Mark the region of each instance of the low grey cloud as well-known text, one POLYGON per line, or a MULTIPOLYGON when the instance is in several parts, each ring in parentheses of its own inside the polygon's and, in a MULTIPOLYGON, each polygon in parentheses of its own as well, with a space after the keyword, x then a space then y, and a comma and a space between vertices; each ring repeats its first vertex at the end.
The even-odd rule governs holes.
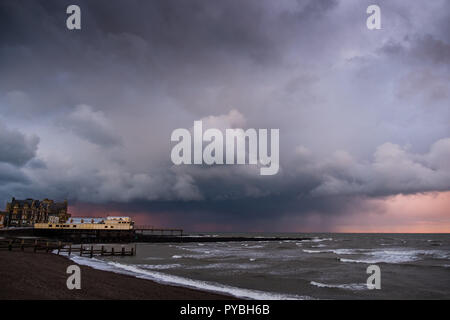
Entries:
POLYGON ((450 45, 442 40, 441 39, 437 39, 431 34, 420 35, 414 34, 398 41, 392 40, 387 41, 380 49, 381 52, 389 55, 398 56, 402 59, 411 59, 420 60, 425 63, 441 64, 449 66, 450 62, 450 45))
POLYGON ((445 191, 449 188, 450 174, 449 167, 446 163, 450 152, 450 138, 436 141, 431 147, 430 151, 424 154, 418 154, 412 153, 398 145, 390 143, 385 143, 376 149, 371 162, 359 162, 350 155, 344 151, 338 151, 330 159, 325 161, 318 159, 313 160, 313 169, 321 175, 322 179, 321 184, 312 191, 312 195, 346 195, 359 194, 379 196, 402 193, 404 194, 431 191, 445 191))
POLYGON ((120 143, 120 139, 115 134, 113 126, 109 121, 102 111, 96 111, 91 107, 87 105, 77 105, 71 113, 61 120, 62 125, 66 128, 68 128, 80 137, 98 145, 107 147, 116 145, 120 143))

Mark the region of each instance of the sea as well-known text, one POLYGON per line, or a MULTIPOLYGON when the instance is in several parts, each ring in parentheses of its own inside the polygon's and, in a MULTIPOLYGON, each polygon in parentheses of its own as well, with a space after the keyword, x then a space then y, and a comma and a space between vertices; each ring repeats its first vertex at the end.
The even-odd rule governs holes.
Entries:
POLYGON ((312 234, 276 233, 196 233, 191 235, 198 237, 198 243, 138 243, 136 255, 125 257, 89 257, 70 256, 77 263, 90 266, 97 269, 110 271, 167 284, 226 294, 245 299, 297 299, 450 299, 450 234, 352 234, 316 233, 312 234), (308 237, 312 240, 292 241, 205 242, 201 239, 222 236, 271 237, 308 237), (373 274, 366 269, 373 265, 379 266, 380 275, 379 280, 380 290, 367 285, 367 279, 373 274))

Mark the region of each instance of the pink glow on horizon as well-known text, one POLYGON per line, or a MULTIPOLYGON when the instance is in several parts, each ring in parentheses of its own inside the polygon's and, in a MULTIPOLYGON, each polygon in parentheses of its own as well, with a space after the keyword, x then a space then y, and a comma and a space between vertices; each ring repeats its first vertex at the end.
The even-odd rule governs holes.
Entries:
POLYGON ((378 209, 353 213, 343 217, 340 221, 336 221, 335 228, 335 232, 368 232, 375 233, 379 232, 390 233, 450 233, 450 192, 438 192, 431 193, 408 195, 397 195, 384 199, 368 200, 378 209))

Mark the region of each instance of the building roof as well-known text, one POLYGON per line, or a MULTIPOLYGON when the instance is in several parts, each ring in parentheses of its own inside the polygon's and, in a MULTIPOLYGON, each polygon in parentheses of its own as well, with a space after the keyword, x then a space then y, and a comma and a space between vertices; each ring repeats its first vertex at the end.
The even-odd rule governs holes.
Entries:
POLYGON ((65 209, 67 208, 67 204, 65 203, 52 203, 47 206, 51 209, 56 210, 65 209))
POLYGON ((15 200, 12 200, 11 204, 16 205, 14 204, 18 204, 20 206, 24 206, 25 204, 29 204, 27 205, 31 206, 33 202, 33 199, 18 200, 14 199, 15 200))
POLYGON ((12 206, 19 205, 19 207, 23 207, 26 204, 31 207, 34 203, 34 207, 43 207, 52 210, 57 210, 66 209, 67 207, 67 203, 66 201, 62 202, 55 202, 51 200, 46 199, 42 201, 29 198, 27 199, 21 200, 13 198, 11 202, 10 203, 12 206))
POLYGON ((77 224, 96 223, 96 224, 100 223, 104 223, 105 218, 101 218, 83 217, 75 217, 69 219, 68 222, 72 224, 77 224), (83 219, 83 223, 82 221, 83 219))

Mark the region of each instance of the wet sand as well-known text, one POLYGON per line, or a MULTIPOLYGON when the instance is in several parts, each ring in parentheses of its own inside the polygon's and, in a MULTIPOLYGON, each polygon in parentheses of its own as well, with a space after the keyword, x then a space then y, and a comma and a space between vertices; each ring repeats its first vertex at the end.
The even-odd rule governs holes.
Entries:
POLYGON ((146 299, 179 300, 203 299, 207 300, 216 299, 234 299, 233 297, 180 287, 159 284, 155 282, 110 272, 97 270, 86 266, 81 266, 81 290, 69 290, 66 285, 68 275, 66 271, 67 267, 75 263, 67 258, 52 254, 1 250, 0 255, 0 299, 112 299, 133 299, 142 300, 146 299))

